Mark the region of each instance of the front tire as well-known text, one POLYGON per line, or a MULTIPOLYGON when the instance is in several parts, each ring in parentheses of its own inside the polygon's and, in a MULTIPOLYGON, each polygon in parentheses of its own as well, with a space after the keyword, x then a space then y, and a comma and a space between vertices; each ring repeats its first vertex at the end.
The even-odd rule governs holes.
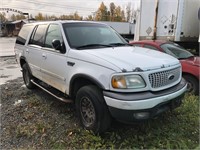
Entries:
POLYGON ((25 84, 28 89, 34 89, 36 87, 31 81, 32 78, 33 80, 33 77, 29 70, 27 63, 25 63, 22 67, 23 79, 25 84))
POLYGON ((187 82, 188 86, 187 87, 187 91, 190 92, 194 93, 195 95, 199 95, 199 81, 194 77, 190 75, 183 75, 183 77, 187 82))
POLYGON ((108 110, 107 106, 104 100, 103 95, 100 89, 95 86, 91 85, 87 86, 85 86, 79 89, 78 93, 77 91, 76 101, 75 99, 76 108, 80 122, 83 127, 88 130, 92 130, 95 134, 97 133, 101 133, 105 131, 110 127, 111 121, 110 114, 108 110))

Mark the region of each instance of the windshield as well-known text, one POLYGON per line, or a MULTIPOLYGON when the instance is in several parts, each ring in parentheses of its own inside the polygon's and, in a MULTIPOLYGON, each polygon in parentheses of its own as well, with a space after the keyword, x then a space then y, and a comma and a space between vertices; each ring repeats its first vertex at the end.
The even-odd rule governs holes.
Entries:
POLYGON ((118 46, 122 46, 127 45, 127 42, 114 30, 110 27, 106 25, 93 23, 66 23, 64 24, 63 25, 64 31, 68 41, 70 47, 76 49, 81 49, 96 48, 100 48, 118 46))
POLYGON ((166 53, 175 57, 178 59, 185 59, 191 57, 195 56, 194 55, 190 53, 190 52, 186 50, 182 47, 177 44, 173 43, 168 44, 170 43, 161 45, 161 47, 166 53))

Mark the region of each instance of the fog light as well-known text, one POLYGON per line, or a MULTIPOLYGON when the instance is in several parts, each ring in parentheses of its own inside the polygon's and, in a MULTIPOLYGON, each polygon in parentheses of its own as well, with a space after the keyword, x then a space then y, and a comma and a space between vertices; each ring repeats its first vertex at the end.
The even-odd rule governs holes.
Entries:
POLYGON ((139 113, 134 113, 133 116, 137 119, 145 119, 149 118, 149 112, 137 112, 139 113))

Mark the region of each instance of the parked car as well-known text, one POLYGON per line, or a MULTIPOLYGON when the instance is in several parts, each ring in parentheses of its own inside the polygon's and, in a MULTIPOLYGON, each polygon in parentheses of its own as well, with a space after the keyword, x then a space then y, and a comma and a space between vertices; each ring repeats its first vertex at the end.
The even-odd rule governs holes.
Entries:
POLYGON ((27 24, 23 26, 16 40, 15 51, 17 60, 22 68, 23 77, 26 87, 31 89, 37 86, 44 90, 58 99, 67 102, 74 102, 82 126, 89 130, 93 130, 95 133, 102 132, 109 128, 111 121, 111 116, 116 119, 125 122, 133 122, 136 120, 144 120, 152 118, 170 109, 174 109, 180 105, 187 87, 185 80, 181 77, 181 65, 179 61, 173 57, 166 54, 154 51, 144 50, 140 48, 131 46, 113 29, 107 25, 100 23, 81 21, 56 21, 52 22, 39 22, 27 24))
POLYGON ((186 50, 184 48, 177 44, 169 41, 153 40, 145 40, 141 41, 133 41, 129 43, 132 45, 147 48, 163 52, 168 54, 180 60, 182 67, 182 73, 183 77, 187 80, 188 84, 188 86, 187 88, 189 92, 194 92, 194 94, 199 95, 199 87, 200 69, 200 57, 198 56, 194 56, 193 54, 186 50))

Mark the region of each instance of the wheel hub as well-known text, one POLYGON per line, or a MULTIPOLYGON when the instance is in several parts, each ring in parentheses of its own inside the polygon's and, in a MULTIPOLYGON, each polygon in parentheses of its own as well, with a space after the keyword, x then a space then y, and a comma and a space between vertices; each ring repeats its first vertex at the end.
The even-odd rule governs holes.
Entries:
POLYGON ((89 126, 93 124, 95 121, 96 117, 95 110, 93 104, 89 98, 87 97, 83 97, 81 100, 80 106, 81 108, 81 115, 83 119, 83 124, 84 122, 85 126, 89 126))

